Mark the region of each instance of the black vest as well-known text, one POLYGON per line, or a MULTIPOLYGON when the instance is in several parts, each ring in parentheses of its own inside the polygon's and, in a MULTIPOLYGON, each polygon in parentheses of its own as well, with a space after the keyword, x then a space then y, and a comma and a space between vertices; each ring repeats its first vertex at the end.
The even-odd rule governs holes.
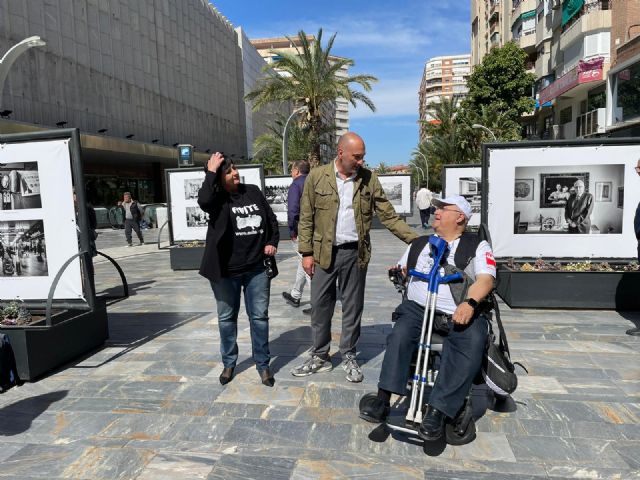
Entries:
MULTIPOLYGON (((477 248, 481 241, 477 234, 469 232, 464 232, 461 237, 454 258, 454 262, 457 268, 463 272, 475 256, 477 248)), ((418 258, 423 249, 427 246, 430 235, 426 235, 417 238, 411 243, 407 263, 407 271, 414 269, 418 258)), ((445 267, 447 258, 443 258, 444 265, 445 267)))

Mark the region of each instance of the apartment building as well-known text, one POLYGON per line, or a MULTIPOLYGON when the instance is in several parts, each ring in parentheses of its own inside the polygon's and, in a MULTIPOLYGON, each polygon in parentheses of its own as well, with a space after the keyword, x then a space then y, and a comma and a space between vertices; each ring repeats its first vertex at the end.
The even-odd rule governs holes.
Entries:
POLYGON ((607 135, 614 136, 640 136, 640 0, 612 0, 611 64, 607 81, 607 102, 606 121, 607 135))
POLYGON ((471 65, 478 65, 491 48, 501 46, 511 39, 511 0, 471 0, 471 65))
POLYGON ((427 61, 425 65, 419 92, 420 142, 424 141, 426 137, 425 122, 434 121, 432 105, 438 103, 444 98, 450 98, 454 96, 462 99, 468 92, 467 83, 471 70, 471 54, 442 56, 432 58, 427 61))

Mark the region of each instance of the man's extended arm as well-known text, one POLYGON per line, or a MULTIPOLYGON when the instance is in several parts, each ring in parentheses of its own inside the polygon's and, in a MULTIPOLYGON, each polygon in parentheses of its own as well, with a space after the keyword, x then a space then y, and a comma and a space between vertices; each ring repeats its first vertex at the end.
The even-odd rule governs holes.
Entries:
MULTIPOLYGON (((492 290, 494 286, 494 276, 487 274, 479 274, 476 276, 476 280, 469 288, 467 294, 468 298, 472 298, 478 302, 482 301, 492 290)), ((474 310, 467 302, 462 302, 456 309, 452 317, 453 323, 465 325, 473 318, 474 310)))

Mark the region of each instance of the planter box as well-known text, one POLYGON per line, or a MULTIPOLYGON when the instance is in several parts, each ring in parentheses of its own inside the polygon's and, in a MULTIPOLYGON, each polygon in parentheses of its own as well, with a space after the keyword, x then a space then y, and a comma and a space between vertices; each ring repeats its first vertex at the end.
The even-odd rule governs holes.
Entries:
POLYGON ((640 272, 573 272, 563 271, 533 272, 511 271, 504 265, 499 265, 497 276, 497 294, 512 308, 551 308, 640 310, 640 272))
POLYGON ((170 265, 172 270, 199 270, 204 252, 204 246, 201 247, 174 247, 170 248, 170 265))
POLYGON ((52 317, 53 326, 47 327, 44 320, 28 326, 0 326, 0 332, 8 335, 16 358, 18 374, 21 379, 27 381, 32 381, 46 373, 55 369, 76 358, 101 346, 108 337, 108 322, 105 302, 97 299, 94 312, 82 312, 69 310, 60 312, 52 317))

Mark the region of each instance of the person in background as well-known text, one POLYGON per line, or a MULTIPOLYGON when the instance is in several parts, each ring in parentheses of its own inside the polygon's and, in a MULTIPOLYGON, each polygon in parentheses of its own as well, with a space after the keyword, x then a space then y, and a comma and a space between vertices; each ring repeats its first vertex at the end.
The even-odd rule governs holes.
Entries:
POLYGON ((266 274, 265 258, 275 256, 279 240, 279 233, 277 220, 264 195, 257 186, 241 183, 238 170, 231 160, 217 151, 210 158, 205 168, 206 175, 198 194, 198 204, 209 216, 205 249, 199 273, 209 280, 216 300, 222 362, 224 368, 218 379, 223 386, 233 379, 238 356, 237 325, 241 294, 244 289, 245 308, 249 319, 253 360, 263 384, 272 388, 275 382, 269 367, 270 360, 268 312, 271 280, 266 274))
POLYGON ((416 204, 419 210, 421 221, 422 226, 424 229, 428 228, 431 210, 431 202, 433 195, 431 191, 427 187, 427 183, 422 183, 421 186, 416 195, 416 204))
POLYGON ((128 247, 132 247, 132 228, 136 233, 140 245, 145 244, 139 223, 142 215, 138 202, 132 199, 130 192, 125 192, 123 196, 122 206, 125 212, 125 235, 128 247))
MULTIPOLYGON (((296 252, 298 251, 298 225, 300 214, 300 200, 303 193, 305 181, 310 170, 309 162, 304 160, 300 160, 293 163, 291 174, 293 181, 288 191, 287 202, 288 210, 288 224, 291 241, 296 252)), ((308 277, 302 266, 302 262, 299 262, 296 274, 296 279, 290 292, 282 292, 282 296, 287 303, 295 308, 299 307, 304 287, 307 282, 308 277)))
POLYGON ((574 184, 575 193, 570 196, 565 207, 565 217, 567 221, 569 233, 589 234, 591 231, 591 215, 594 206, 593 195, 585 192, 585 183, 581 180, 577 180, 574 184))

